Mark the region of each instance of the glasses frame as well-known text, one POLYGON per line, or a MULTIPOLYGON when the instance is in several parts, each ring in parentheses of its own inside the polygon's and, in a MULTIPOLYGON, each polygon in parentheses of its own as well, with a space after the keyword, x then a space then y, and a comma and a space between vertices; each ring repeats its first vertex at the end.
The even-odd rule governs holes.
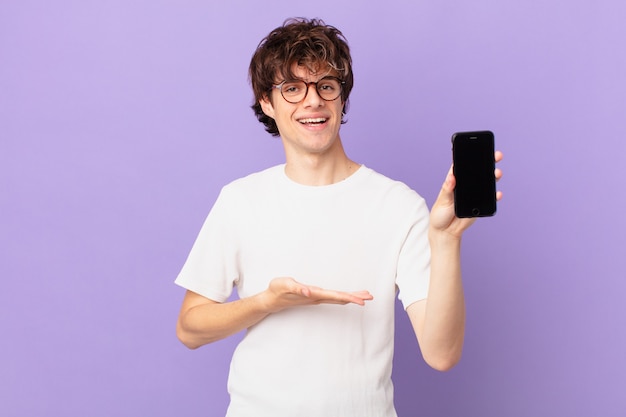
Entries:
POLYGON ((292 104, 296 104, 300 103, 305 100, 308 94, 309 89, 310 85, 314 85, 316 92, 321 99, 325 101, 334 101, 341 97, 343 93, 343 87, 346 82, 337 77, 333 76, 325 76, 315 82, 307 82, 303 80, 299 79, 291 80, 285 80, 278 84, 272 86, 273 89, 277 89, 280 93, 284 100, 292 104), (282 85, 289 82, 300 82, 304 83, 306 87, 304 96, 299 100, 295 102, 287 99, 284 95, 282 89, 282 85), (336 98, 331 99, 327 99, 323 97, 318 88, 318 83, 329 79, 333 79, 339 81, 339 92, 336 98))

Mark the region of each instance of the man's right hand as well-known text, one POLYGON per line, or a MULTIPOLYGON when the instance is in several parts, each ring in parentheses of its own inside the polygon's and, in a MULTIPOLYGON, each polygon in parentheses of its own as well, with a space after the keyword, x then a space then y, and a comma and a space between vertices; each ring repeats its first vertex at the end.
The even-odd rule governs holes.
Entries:
POLYGON ((259 295, 262 299, 267 309, 271 314, 291 307, 324 304, 338 304, 343 305, 351 303, 363 306, 365 302, 373 299, 373 297, 369 292, 365 290, 353 292, 347 292, 324 289, 319 287, 306 285, 298 282, 294 279, 289 277, 279 277, 272 280, 267 290, 259 295))

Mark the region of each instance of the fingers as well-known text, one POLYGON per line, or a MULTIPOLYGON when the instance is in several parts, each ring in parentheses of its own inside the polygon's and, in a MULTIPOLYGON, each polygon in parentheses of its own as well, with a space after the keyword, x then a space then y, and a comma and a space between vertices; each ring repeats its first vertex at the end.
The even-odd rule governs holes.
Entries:
POLYGON ((373 300, 372 294, 365 290, 350 292, 324 289, 319 287, 303 284, 290 277, 280 277, 273 279, 270 283, 270 289, 276 296, 285 300, 288 304, 295 305, 318 304, 324 303, 343 304, 353 303, 360 305, 364 305, 366 301, 373 300))
MULTIPOLYGON (((495 171, 495 175, 496 181, 497 182, 502 178, 503 174, 501 169, 496 167, 495 171)), ((496 163, 500 162, 503 158, 503 153, 500 151, 496 151, 494 157, 495 157, 495 161, 496 163)), ((499 201, 502 199, 503 195, 502 191, 497 191, 496 194, 496 200, 499 201)))
MULTIPOLYGON (((496 151, 494 155, 495 161, 496 163, 500 162, 503 158, 503 153, 500 151, 496 151)), ((497 182, 502 176, 502 170, 498 168, 496 168, 495 171, 495 176, 497 182)))
POLYGON ((348 294, 352 300, 351 302, 355 303, 359 305, 364 305, 366 301, 370 301, 374 298, 372 294, 371 294, 367 291, 357 291, 359 292, 350 293, 348 294))
POLYGON ((365 302, 373 299, 373 296, 368 291, 346 292, 333 290, 329 290, 317 287, 308 286, 307 288, 308 292, 307 297, 316 304, 326 303, 331 304, 346 304, 351 303, 363 306, 365 302))
POLYGON ((352 303, 362 306, 369 300, 373 300, 373 296, 367 291, 346 292, 342 291, 329 290, 313 286, 306 285, 299 282, 290 277, 278 277, 271 280, 268 289, 260 294, 266 307, 268 312, 274 313, 289 308, 301 306, 325 304, 338 304, 343 305, 352 303))

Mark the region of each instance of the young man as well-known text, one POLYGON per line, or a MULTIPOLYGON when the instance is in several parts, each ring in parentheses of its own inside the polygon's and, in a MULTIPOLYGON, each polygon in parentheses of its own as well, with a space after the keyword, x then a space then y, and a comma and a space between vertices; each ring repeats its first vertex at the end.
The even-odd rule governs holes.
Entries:
POLYGON ((263 39, 250 63, 250 77, 256 99, 253 110, 268 132, 281 137, 287 162, 225 185, 206 221, 176 282, 187 289, 177 325, 177 335, 188 348, 196 348, 246 329, 246 334, 233 355, 228 385, 231 401, 227 415, 233 417, 328 416, 395 417, 391 376, 394 335, 394 305, 396 292, 407 310, 426 363, 438 370, 449 370, 460 358, 463 344, 465 311, 460 266, 461 235, 473 221, 454 217, 453 203, 454 178, 450 171, 430 214, 423 199, 411 189, 351 160, 344 151, 339 133, 353 81, 349 47, 339 30, 319 20, 290 20, 263 39), (236 301, 227 301, 235 285, 240 298, 236 301))

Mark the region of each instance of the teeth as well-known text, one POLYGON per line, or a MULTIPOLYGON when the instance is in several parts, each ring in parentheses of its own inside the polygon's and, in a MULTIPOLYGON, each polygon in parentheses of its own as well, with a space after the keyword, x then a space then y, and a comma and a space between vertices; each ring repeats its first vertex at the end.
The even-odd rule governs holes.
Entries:
POLYGON ((299 122, 304 124, 317 123, 322 123, 326 121, 326 119, 324 118, 308 118, 306 119, 300 119, 299 122))

